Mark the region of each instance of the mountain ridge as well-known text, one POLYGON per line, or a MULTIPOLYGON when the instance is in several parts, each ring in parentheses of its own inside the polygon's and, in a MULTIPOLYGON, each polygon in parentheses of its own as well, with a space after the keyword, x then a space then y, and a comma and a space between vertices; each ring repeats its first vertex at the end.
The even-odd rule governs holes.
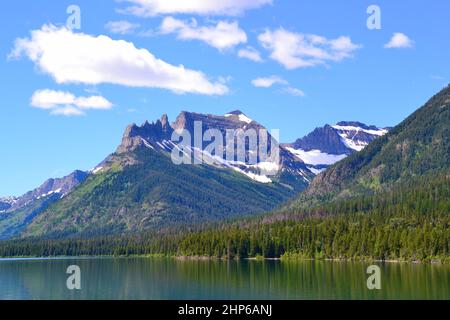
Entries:
MULTIPOLYGON (((163 114, 160 119, 152 122, 146 121, 141 125, 131 124, 125 129, 121 142, 116 151, 89 172, 75 171, 72 175, 83 175, 80 179, 70 184, 70 188, 61 188, 59 180, 51 179, 25 197, 36 201, 14 208, 19 213, 8 220, 6 214, 2 217, 4 228, 0 230, 9 235, 24 231, 25 235, 48 234, 59 236, 81 232, 85 234, 94 234, 104 228, 109 232, 139 230, 152 226, 164 226, 164 214, 168 222, 177 220, 186 221, 182 214, 184 210, 194 217, 191 221, 200 221, 207 218, 201 218, 195 210, 210 212, 213 206, 200 206, 189 200, 180 202, 181 208, 170 209, 172 202, 177 203, 181 197, 174 198, 169 188, 170 184, 188 199, 194 199, 200 196, 189 193, 172 174, 176 172, 182 177, 190 176, 199 185, 203 184, 209 187, 208 191, 192 186, 192 190, 199 189, 198 194, 210 194, 208 202, 213 202, 223 196, 218 193, 212 192, 214 188, 220 190, 222 186, 213 186, 208 181, 212 177, 240 191, 240 196, 226 187, 222 193, 230 200, 221 199, 218 203, 234 201, 240 206, 225 204, 216 216, 209 214, 211 219, 223 219, 225 215, 231 217, 240 210, 250 214, 271 210, 305 188, 315 176, 314 168, 303 161, 302 157, 272 138, 269 132, 268 145, 275 142, 280 148, 279 172, 274 176, 268 176, 263 173, 271 163, 263 163, 258 156, 256 165, 249 165, 237 161, 239 154, 231 160, 219 159, 194 148, 191 149, 193 157, 207 158, 212 161, 211 168, 196 167, 194 177, 182 168, 171 167, 170 155, 177 146, 170 138, 176 130, 186 129, 193 134, 195 121, 202 121, 201 134, 210 129, 218 129, 225 136, 227 128, 241 130, 252 129, 256 130, 265 129, 262 125, 247 116, 241 110, 235 110, 223 115, 211 115, 185 111, 181 112, 173 123, 169 123, 167 115, 163 114), (111 217, 100 227, 84 229, 79 226, 74 229, 52 230, 48 229, 45 219, 63 219, 65 227, 80 224, 75 221, 69 221, 61 215, 64 209, 80 219, 93 219, 85 216, 87 212, 78 211, 77 206, 105 212, 111 217), (132 202, 128 206, 136 209, 125 208, 117 201, 104 202, 96 198, 95 191, 104 194, 110 192, 102 186, 105 182, 111 184, 122 193, 131 192, 130 197, 147 204, 140 209, 132 202), (148 191, 151 197, 136 196, 135 192, 141 193, 144 191, 129 191, 115 181, 122 178, 123 173, 129 187, 134 184, 148 191), (131 212, 145 212, 144 216, 139 213, 135 213, 147 222, 143 223, 123 216, 131 212), (242 195, 259 201, 240 201, 242 195), (142 168, 142 177, 136 176, 136 171, 135 167, 142 168), (243 185, 249 190, 258 191, 253 195, 242 189, 243 185), (113 216, 119 217, 118 224, 114 226, 113 216), (90 202, 97 202, 102 206, 98 208, 90 202), (225 174, 220 171, 225 169, 233 171, 225 174), (128 175, 133 176, 135 180, 128 180, 128 175), (146 175, 146 171, 153 172, 151 176, 146 175), (139 182, 144 176, 148 181, 139 182), (153 163, 153 167, 149 167, 147 162, 153 163), (161 172, 153 171, 159 167, 161 172), (50 216, 45 212, 54 212, 50 216), (168 190, 166 194, 160 190, 168 190), (19 226, 15 231, 13 226, 19 226)), ((355 122, 338 122, 342 125, 358 125, 367 129, 378 129, 355 122)), ((241 155, 247 162, 251 155, 246 149, 241 155)), ((9 210, 8 215, 14 211, 5 201, 3 211, 9 210)), ((341 159, 337 157, 332 159, 331 164, 341 159)), ((124 204, 129 199, 120 197, 124 204)))
POLYGON ((433 174, 440 171, 447 172, 450 162, 450 84, 431 98, 423 105, 385 135, 374 141, 360 152, 354 154, 332 166, 326 171, 316 177, 305 192, 301 194, 295 204, 301 206, 307 206, 317 202, 348 198, 356 195, 371 194, 391 188, 396 184, 409 179, 413 179, 428 174, 433 174))

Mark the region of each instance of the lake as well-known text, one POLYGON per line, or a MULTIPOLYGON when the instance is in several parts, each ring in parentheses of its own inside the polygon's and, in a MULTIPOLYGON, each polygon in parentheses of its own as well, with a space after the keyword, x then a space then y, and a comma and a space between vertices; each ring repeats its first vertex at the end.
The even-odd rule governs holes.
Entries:
POLYGON ((367 277, 366 270, 370 263, 337 262, 325 261, 255 261, 181 260, 166 258, 65 258, 63 259, 0 259, 0 299, 450 299, 450 266, 401 263, 378 263, 381 269, 381 290, 369 290, 366 285, 367 277), (67 290, 66 281, 69 276, 66 272, 69 265, 78 265, 81 271, 81 290, 67 290))

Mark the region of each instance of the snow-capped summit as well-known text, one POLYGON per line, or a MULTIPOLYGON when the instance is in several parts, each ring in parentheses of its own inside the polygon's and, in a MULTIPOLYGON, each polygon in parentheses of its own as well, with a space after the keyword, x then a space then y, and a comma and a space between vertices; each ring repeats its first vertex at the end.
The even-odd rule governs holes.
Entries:
POLYGON ((246 116, 243 112, 239 110, 234 110, 236 111, 233 111, 224 115, 225 117, 234 118, 242 122, 249 124, 254 120, 246 116))
POLYGON ((327 125, 316 129, 306 136, 297 140, 293 143, 284 145, 286 149, 306 163, 311 171, 318 174, 329 166, 355 152, 360 151, 371 142, 375 139, 387 133, 390 128, 379 128, 372 125, 368 126, 360 122, 352 121, 342 121, 333 126, 327 125))

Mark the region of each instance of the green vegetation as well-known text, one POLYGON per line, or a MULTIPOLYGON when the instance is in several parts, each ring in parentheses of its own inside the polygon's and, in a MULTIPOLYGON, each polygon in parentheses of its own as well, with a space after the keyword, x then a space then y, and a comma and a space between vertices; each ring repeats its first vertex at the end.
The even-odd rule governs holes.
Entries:
POLYGON ((67 196, 51 206, 34 219, 21 235, 23 237, 34 237, 61 238, 74 235, 81 237, 94 237, 102 235, 123 234, 130 232, 141 232, 145 230, 157 230, 168 226, 191 225, 209 221, 227 220, 240 216, 266 212, 279 205, 305 188, 307 183, 299 177, 299 181, 290 181, 290 187, 283 185, 284 181, 276 182, 272 184, 261 184, 233 171, 221 169, 206 165, 173 165, 170 157, 149 149, 142 149, 126 156, 135 158, 133 165, 119 166, 116 161, 112 164, 114 168, 90 177, 67 196))
MULTIPOLYGON (((271 209, 297 191, 281 187, 282 181, 269 185, 261 185, 231 172, 207 166, 173 166, 169 158, 155 157, 151 150, 140 151, 137 155, 138 165, 125 166, 120 170, 110 171, 91 178, 68 196, 38 216, 27 229, 29 236, 70 236, 61 240, 25 239, 0 243, 0 256, 112 255, 163 255, 197 257, 240 258, 325 259, 432 261, 450 262, 450 86, 438 94, 388 134, 374 141, 362 151, 336 164, 317 177, 308 189, 280 210, 263 216, 230 221, 230 219, 271 209), (208 225, 198 224, 206 220, 214 221, 208 225), (116 235, 98 237, 94 236, 112 233, 116 235), (199 212, 207 214, 207 220, 199 212)), ((305 185, 298 184, 298 190, 305 185)))
POLYGON ((54 194, 47 197, 44 197, 33 202, 11 213, 4 213, 0 214, 0 240, 5 239, 16 236, 22 231, 26 228, 27 224, 38 215, 47 209, 51 204, 59 199, 59 194, 54 194))
POLYGON ((225 223, 197 231, 191 231, 184 229, 172 229, 153 234, 146 233, 139 236, 109 237, 90 239, 41 240, 19 240, 0 243, 0 256, 44 256, 67 255, 154 255, 163 254, 177 256, 202 256, 222 258, 246 258, 319 259, 345 259, 364 260, 368 259, 418 261, 434 261, 449 262, 450 250, 450 175, 437 177, 430 177, 400 186, 391 192, 324 205, 311 210, 299 210, 289 214, 281 213, 262 216, 256 219, 239 220, 233 223, 225 223))
POLYGON ((450 163, 450 85, 433 97, 424 105, 384 136, 376 139, 360 152, 354 154, 330 167, 313 181, 307 190, 296 199, 286 206, 287 211, 300 207, 306 208, 335 200, 351 198, 357 196, 365 196, 389 190, 399 183, 404 183, 427 174, 445 174, 448 170, 450 163))

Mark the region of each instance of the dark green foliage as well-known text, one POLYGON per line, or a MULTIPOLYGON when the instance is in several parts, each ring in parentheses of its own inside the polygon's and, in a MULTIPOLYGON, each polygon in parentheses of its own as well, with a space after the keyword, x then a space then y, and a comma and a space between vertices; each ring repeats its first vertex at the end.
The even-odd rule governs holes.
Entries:
POLYGON ((335 164, 317 177, 306 191, 296 201, 292 201, 286 209, 290 210, 300 206, 305 207, 336 199, 344 199, 356 196, 373 194, 377 192, 389 190, 397 185, 427 174, 445 174, 449 168, 450 160, 450 85, 432 98, 423 106, 387 134, 375 140, 364 149, 335 164))
POLYGON ((169 255, 204 256, 226 258, 242 258, 263 256, 267 258, 319 258, 403 260, 416 260, 427 261, 435 259, 447 262, 450 255, 450 176, 423 178, 413 183, 403 185, 392 192, 333 203, 308 210, 300 210, 288 214, 280 213, 208 227, 203 230, 170 229, 151 234, 147 233, 140 236, 112 237, 78 240, 20 240, 12 242, 4 242, 0 244, 0 256, 102 255, 164 254, 169 255))
POLYGON ((311 258, 376 259, 390 259, 421 260, 441 258, 447 259, 450 255, 450 176, 437 178, 422 179, 412 184, 405 185, 389 193, 343 201, 308 210, 287 214, 281 213, 267 216, 244 227, 237 223, 232 226, 225 226, 221 229, 194 233, 182 240, 176 253, 184 255, 200 255, 226 257, 254 257, 260 254, 268 258, 296 256, 311 258))
POLYGON ((157 229, 168 226, 192 224, 208 221, 225 220, 238 216, 247 215, 269 211, 304 188, 307 184, 302 180, 288 182, 293 188, 284 186, 278 182, 271 184, 263 184, 255 182, 230 170, 219 169, 208 165, 174 165, 169 157, 148 149, 141 149, 134 154, 139 163, 114 169, 91 177, 63 199, 38 216, 29 226, 23 236, 41 236, 57 238, 74 235, 87 237, 111 234, 122 234, 128 232, 139 232, 149 229, 157 229))
POLYGON ((450 87, 447 87, 388 134, 374 141, 366 148, 331 167, 315 179, 309 189, 280 211, 271 214, 229 222, 190 229, 191 222, 200 221, 199 209, 217 220, 241 213, 252 213, 270 208, 289 196, 288 188, 283 192, 274 185, 260 185, 228 172, 206 167, 180 166, 175 168, 147 153, 139 155, 145 159, 144 165, 128 167, 92 178, 63 200, 38 217, 30 230, 32 234, 44 234, 49 231, 62 230, 67 234, 90 235, 109 233, 118 219, 123 225, 121 232, 136 231, 130 226, 146 226, 147 220, 160 228, 144 233, 102 238, 71 240, 20 240, 0 243, 0 256, 103 255, 157 254, 235 258, 259 257, 274 258, 317 258, 443 261, 450 261, 450 87), (164 229, 162 221, 180 221, 186 224, 164 229), (147 209, 155 207, 163 209, 153 212, 147 209))

